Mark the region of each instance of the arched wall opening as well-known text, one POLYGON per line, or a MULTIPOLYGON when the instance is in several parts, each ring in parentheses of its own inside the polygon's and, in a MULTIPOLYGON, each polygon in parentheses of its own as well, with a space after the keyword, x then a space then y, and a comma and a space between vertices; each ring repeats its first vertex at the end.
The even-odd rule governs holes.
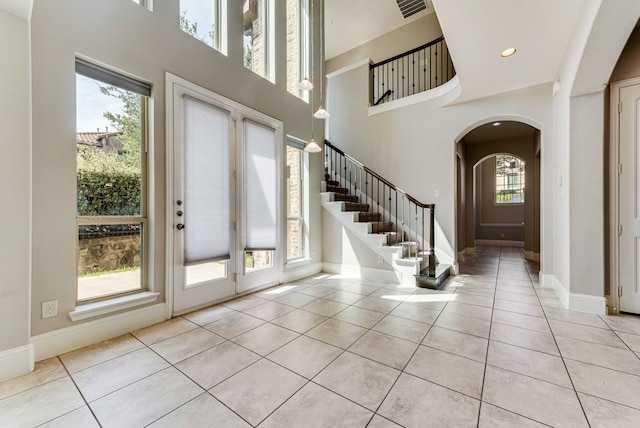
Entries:
POLYGON ((524 248, 525 259, 540 261, 540 129, 523 122, 514 120, 493 120, 469 129, 456 143, 456 247, 456 253, 458 260, 465 254, 474 254, 476 245, 520 246, 524 248), (508 191, 510 187, 515 187, 515 181, 509 186, 509 178, 504 177, 504 173, 515 172, 518 168, 507 171, 497 171, 496 156, 506 154, 524 162, 523 175, 521 179, 524 183, 521 200, 506 204, 501 201, 499 196, 501 189, 508 191), (503 179, 503 188, 495 183, 503 179))

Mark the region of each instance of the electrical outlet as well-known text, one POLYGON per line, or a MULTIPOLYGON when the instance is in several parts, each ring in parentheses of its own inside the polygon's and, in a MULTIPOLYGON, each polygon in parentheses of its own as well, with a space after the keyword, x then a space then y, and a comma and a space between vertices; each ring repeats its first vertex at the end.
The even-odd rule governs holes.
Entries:
POLYGON ((378 257, 378 263, 380 264, 384 264, 384 256, 380 255, 378 257))
POLYGON ((434 192, 434 196, 437 197, 441 196, 440 195, 440 191, 439 190, 435 190, 434 192))
POLYGON ((53 300, 51 301, 43 302, 42 305, 42 318, 44 319, 57 316, 58 314, 58 302, 57 300, 53 300))

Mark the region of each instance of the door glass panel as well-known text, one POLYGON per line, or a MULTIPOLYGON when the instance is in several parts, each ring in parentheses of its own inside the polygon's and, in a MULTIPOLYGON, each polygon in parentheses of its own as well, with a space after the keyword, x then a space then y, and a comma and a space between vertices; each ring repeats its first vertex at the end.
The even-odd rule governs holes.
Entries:
POLYGON ((227 260, 222 260, 220 261, 212 261, 194 264, 185 266, 185 273, 186 287, 188 287, 212 280, 226 278, 227 276, 227 260))
POLYGON ((252 272, 273 267, 273 251, 267 250, 256 250, 252 251, 245 251, 245 272, 249 273, 252 272))

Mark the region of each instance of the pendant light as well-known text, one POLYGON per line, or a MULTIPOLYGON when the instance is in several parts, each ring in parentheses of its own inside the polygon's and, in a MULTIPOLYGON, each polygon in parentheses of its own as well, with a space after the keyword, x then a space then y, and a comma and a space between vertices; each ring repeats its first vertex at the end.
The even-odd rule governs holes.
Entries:
POLYGON ((317 144, 313 138, 312 138, 309 143, 305 146, 304 151, 310 153, 317 153, 322 151, 322 148, 317 144))
POLYGON ((299 82, 298 87, 299 90, 309 91, 313 90, 314 86, 312 82, 307 78, 306 77, 301 81, 299 82))
MULTIPOLYGON (((305 146, 304 151, 310 153, 317 153, 322 151, 322 148, 315 142, 314 137, 314 120, 315 119, 311 118, 311 140, 305 146)), ((311 72, 313 76, 314 54, 314 34, 313 30, 314 26, 314 4, 313 0, 311 0, 311 14, 310 12, 311 20, 311 72)), ((299 88, 306 80, 310 83, 306 86, 310 89, 304 89, 310 91, 310 102, 313 109, 313 85, 308 79, 303 79, 303 81, 299 84, 299 88)))
MULTIPOLYGON (((322 65, 324 61, 324 1, 321 5, 320 18, 320 47, 321 69, 324 73, 324 68, 322 65)), ((324 75, 321 75, 320 86, 320 93, 321 97, 319 109, 315 112, 314 117, 318 119, 328 119, 330 116, 329 112, 323 108, 323 98, 324 94, 323 89, 324 75)))

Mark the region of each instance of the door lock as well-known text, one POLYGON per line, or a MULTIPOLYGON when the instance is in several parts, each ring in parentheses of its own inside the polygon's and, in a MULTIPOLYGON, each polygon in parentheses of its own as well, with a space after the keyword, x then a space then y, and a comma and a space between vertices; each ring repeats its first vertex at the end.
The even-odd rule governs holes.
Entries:
POLYGON ((179 230, 183 230, 185 226, 183 226, 185 225, 180 223, 176 225, 176 228, 179 230))
POLYGON ((181 216, 183 215, 183 212, 181 211, 177 211, 176 215, 180 217, 181 216))

